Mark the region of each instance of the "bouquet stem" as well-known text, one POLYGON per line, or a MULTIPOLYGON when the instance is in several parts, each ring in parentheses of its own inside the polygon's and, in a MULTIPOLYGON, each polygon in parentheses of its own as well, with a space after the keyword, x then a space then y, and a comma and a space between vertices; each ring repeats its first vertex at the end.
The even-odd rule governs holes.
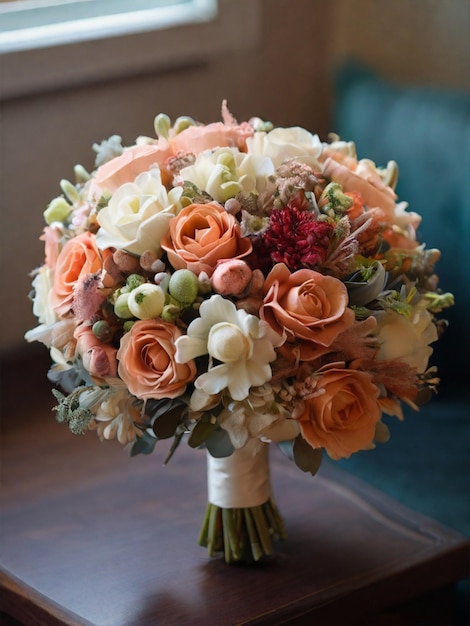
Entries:
POLYGON ((284 524, 271 494, 269 470, 268 445, 249 441, 245 447, 234 452, 229 458, 217 459, 208 454, 208 484, 209 500, 198 541, 199 545, 206 547, 210 556, 223 552, 226 563, 257 561, 272 554, 272 542, 286 538, 284 524))

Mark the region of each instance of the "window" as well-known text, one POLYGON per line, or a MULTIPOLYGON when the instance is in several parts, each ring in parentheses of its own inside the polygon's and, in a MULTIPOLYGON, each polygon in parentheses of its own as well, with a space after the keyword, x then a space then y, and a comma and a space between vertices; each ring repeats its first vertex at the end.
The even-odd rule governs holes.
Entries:
POLYGON ((256 48, 260 38, 260 3, 256 0, 20 0, 5 2, 0 1, 0 64, 1 78, 0 101, 33 94, 109 80, 191 64, 207 62, 219 55, 256 48), (40 22, 40 14, 53 8, 61 12, 62 17, 54 22, 49 18, 40 22), (85 16, 74 11, 96 10, 113 7, 111 12, 85 16), (34 14, 29 10, 37 12, 35 23, 30 22, 34 14), (117 12, 119 6, 126 12, 117 12))
POLYGON ((142 32, 153 31, 187 23, 212 20, 217 12, 217 0, 131 0, 53 0, 18 0, 0 3, 0 52, 8 52, 40 48, 142 32))

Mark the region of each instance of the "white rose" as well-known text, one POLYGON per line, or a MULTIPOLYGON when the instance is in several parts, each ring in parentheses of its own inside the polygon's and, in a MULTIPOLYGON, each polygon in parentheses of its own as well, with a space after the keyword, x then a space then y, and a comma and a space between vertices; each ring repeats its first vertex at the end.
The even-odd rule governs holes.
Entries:
POLYGON ((378 360, 386 360, 397 359, 406 363, 411 367, 416 369, 418 373, 423 373, 427 368, 429 359, 433 351, 429 345, 438 339, 437 330, 431 315, 420 303, 412 307, 410 316, 406 317, 389 309, 378 321, 378 332, 377 336, 380 346, 378 354, 378 360))
POLYGON ((100 228, 96 237, 97 244, 100 249, 104 249, 112 247, 125 250, 130 253, 140 255, 147 251, 151 251, 159 258, 161 254, 160 241, 168 231, 168 225, 170 220, 177 212, 181 208, 179 203, 182 192, 182 188, 174 188, 168 192, 162 182, 159 168, 155 167, 149 171, 138 175, 133 183, 125 183, 114 192, 107 206, 100 211, 97 217, 100 228))
POLYGON ((288 128, 277 128, 267 133, 263 132, 257 132, 251 137, 247 138, 248 154, 252 154, 260 157, 268 157, 273 163, 276 168, 286 161, 294 159, 299 159, 308 164, 318 165, 316 159, 321 153, 322 149, 322 145, 319 137, 300 127, 292 127, 288 128))
POLYGON ((241 191, 259 193, 265 189, 266 177, 274 173, 274 168, 271 160, 260 156, 249 155, 241 152, 235 148, 222 148, 212 151, 208 150, 199 154, 194 165, 181 169, 180 178, 194 183, 199 189, 207 192, 216 201, 222 203, 228 199, 234 197, 241 191))

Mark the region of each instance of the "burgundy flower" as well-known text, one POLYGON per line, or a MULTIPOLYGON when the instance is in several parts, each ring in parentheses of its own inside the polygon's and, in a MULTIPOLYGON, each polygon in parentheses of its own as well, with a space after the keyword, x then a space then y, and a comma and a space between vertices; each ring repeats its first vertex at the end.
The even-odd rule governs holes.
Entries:
POLYGON ((318 221, 315 215, 308 211, 302 210, 295 206, 289 205, 281 209, 274 209, 271 214, 269 228, 260 235, 254 243, 254 248, 263 269, 270 269, 274 263, 284 263, 292 271, 304 268, 312 269, 321 267, 326 258, 333 227, 330 223, 318 221))

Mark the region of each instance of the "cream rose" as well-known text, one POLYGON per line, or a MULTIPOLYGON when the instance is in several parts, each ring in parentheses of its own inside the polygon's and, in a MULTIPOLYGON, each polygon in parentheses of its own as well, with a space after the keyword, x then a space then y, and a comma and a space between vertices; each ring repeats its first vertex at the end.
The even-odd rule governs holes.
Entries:
POLYGON ((300 127, 290 127, 288 128, 276 128, 267 133, 263 132, 257 132, 254 136, 247 139, 248 153, 259 157, 268 157, 273 163, 275 168, 280 166, 283 162, 294 159, 308 160, 309 163, 317 164, 317 157, 321 154, 322 146, 319 137, 300 127))
POLYGON ((139 174, 133 183, 125 183, 115 191, 106 207, 99 212, 97 218, 100 228, 96 237, 98 247, 102 249, 113 248, 121 249, 136 255, 140 255, 147 251, 151 251, 158 258, 161 254, 160 242, 167 232, 170 219, 175 216, 180 206, 179 202, 182 192, 182 188, 174 188, 168 192, 162 183, 160 169, 154 166, 150 171, 139 174))
POLYGON ((378 319, 377 338, 380 346, 377 356, 378 360, 390 360, 397 359, 406 363, 419 373, 423 373, 427 368, 429 359, 433 351, 429 344, 435 342, 438 338, 437 330, 431 315, 423 304, 419 303, 412 308, 408 317, 389 309, 385 314, 378 319))

